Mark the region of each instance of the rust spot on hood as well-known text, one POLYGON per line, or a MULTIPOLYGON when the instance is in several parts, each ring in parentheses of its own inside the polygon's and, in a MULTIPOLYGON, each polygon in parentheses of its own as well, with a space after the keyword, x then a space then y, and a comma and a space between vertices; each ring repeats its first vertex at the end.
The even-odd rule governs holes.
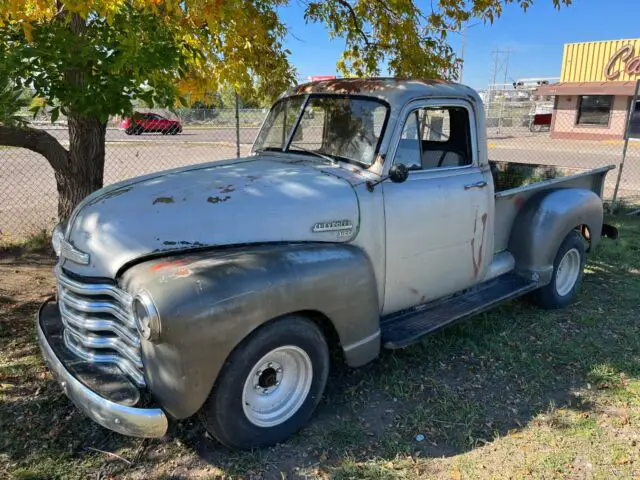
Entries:
POLYGON ((209 203, 216 204, 221 202, 225 202, 231 198, 231 197, 227 195, 228 196, 222 197, 223 198, 217 196, 215 197, 208 197, 207 202, 209 203))
POLYGON ((158 197, 153 201, 153 205, 160 203, 169 204, 174 203, 174 201, 173 197, 158 197))
POLYGON ((166 268, 175 267, 180 267, 184 266, 188 264, 187 260, 183 259, 177 259, 179 260, 164 261, 152 266, 150 269, 151 272, 155 272, 162 269, 166 268))

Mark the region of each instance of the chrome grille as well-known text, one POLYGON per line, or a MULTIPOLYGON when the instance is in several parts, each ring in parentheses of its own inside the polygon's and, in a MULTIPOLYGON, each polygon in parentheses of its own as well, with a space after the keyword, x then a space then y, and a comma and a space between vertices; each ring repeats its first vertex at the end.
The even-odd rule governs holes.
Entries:
POLYGON ((90 362, 115 364, 139 386, 145 386, 140 349, 140 341, 131 309, 132 297, 126 292, 108 283, 84 283, 70 277, 57 265, 56 274, 58 285, 58 304, 64 327, 64 341, 69 350, 79 357, 90 362))

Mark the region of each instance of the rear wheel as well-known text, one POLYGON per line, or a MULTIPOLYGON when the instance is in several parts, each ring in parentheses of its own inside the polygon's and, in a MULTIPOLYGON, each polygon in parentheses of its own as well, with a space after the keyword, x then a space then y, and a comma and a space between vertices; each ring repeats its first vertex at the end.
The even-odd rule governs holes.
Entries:
POLYGON ((214 390, 201 411, 201 416, 207 430, 222 443, 233 448, 247 449, 272 445, 283 441, 307 424, 320 400, 325 387, 329 368, 329 353, 326 341, 320 329, 308 319, 298 316, 287 316, 261 327, 241 343, 230 356, 218 378, 214 390))
POLYGON ((555 257, 553 275, 550 283, 536 291, 532 295, 537 304, 543 308, 550 309, 554 309, 563 308, 569 305, 575 297, 582 279, 586 258, 584 242, 581 236, 573 230, 563 241, 555 257))

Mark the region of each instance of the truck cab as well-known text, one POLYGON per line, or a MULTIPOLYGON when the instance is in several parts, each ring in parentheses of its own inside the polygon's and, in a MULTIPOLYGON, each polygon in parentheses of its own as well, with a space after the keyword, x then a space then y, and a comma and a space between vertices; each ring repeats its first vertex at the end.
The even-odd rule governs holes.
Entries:
POLYGON ((131 179, 99 190, 80 203, 67 223, 54 231, 58 296, 45 303, 38 313, 37 330, 44 357, 72 401, 97 423, 126 435, 156 437, 164 435, 170 420, 199 415, 208 430, 223 443, 233 448, 252 448, 282 442, 310 420, 327 383, 330 348, 338 348, 349 365, 356 368, 375 359, 383 348, 404 348, 439 329, 524 294, 544 308, 568 307, 579 287, 587 255, 604 235, 616 237, 615 229, 603 224, 602 193, 605 175, 612 167, 584 170, 488 160, 484 108, 474 89, 446 82, 374 78, 325 80, 293 87, 273 105, 247 158, 194 165, 131 179))

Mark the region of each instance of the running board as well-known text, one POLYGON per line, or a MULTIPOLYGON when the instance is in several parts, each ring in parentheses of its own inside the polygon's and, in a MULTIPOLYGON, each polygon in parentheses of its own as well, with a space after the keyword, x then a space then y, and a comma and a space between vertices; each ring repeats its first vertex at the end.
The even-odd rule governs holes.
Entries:
POLYGON ((508 273, 497 278, 481 284, 467 292, 444 300, 418 306, 384 317, 381 321, 381 330, 383 347, 391 349, 402 348, 418 341, 426 335, 467 317, 480 313, 508 300, 521 296, 539 287, 538 283, 528 281, 513 273, 508 273))

